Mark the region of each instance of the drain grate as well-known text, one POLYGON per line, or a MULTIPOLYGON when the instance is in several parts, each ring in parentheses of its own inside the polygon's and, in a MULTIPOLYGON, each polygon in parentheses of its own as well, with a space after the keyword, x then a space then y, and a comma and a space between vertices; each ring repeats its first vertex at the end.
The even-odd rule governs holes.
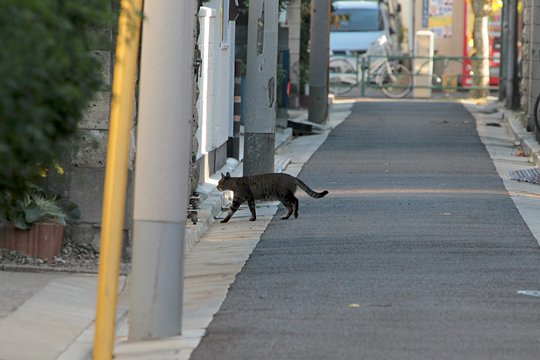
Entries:
POLYGON ((540 169, 536 168, 535 168, 530 169, 518 170, 508 172, 508 177, 512 180, 514 180, 522 182, 527 182, 536 184, 540 185, 540 169))

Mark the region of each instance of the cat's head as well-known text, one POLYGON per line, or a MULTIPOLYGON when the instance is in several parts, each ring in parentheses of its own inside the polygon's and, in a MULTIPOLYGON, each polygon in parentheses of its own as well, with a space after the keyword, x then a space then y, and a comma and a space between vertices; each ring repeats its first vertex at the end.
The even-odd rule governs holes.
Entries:
POLYGON ((231 176, 229 172, 228 172, 224 175, 225 174, 221 173, 221 178, 218 183, 217 188, 219 191, 232 190, 231 185, 233 182, 231 176))

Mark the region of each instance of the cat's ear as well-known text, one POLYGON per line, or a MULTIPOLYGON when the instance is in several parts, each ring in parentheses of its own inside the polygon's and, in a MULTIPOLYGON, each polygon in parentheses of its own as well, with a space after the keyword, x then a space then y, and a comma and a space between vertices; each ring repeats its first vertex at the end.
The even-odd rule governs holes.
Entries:
POLYGON ((221 172, 221 177, 223 178, 227 177, 222 173, 221 172))
POLYGON ((226 173, 226 178, 230 178, 231 176, 229 172, 226 173))

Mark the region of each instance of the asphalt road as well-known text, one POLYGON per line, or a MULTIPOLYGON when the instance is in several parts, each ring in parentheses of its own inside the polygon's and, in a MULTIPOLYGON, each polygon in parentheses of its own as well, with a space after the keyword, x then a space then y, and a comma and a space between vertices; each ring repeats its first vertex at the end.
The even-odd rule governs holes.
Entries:
POLYGON ((319 192, 325 188, 331 193, 321 200, 300 196, 300 218, 284 221, 277 214, 235 282, 191 359, 538 359, 540 352, 540 298, 518 295, 519 290, 540 290, 540 251, 537 243, 517 211, 476 132, 474 119, 459 103, 391 102, 356 103, 353 114, 335 130, 304 167, 299 177, 319 192))

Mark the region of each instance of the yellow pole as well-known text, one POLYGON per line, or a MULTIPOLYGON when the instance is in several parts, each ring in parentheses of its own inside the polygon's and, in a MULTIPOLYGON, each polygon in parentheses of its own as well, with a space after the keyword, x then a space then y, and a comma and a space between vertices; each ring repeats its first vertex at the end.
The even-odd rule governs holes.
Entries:
POLYGON ((128 167, 129 143, 135 92, 135 84, 142 13, 142 0, 122 0, 117 42, 112 96, 104 195, 98 281, 96 318, 93 354, 94 360, 107 360, 112 359, 114 344, 119 268, 121 253, 122 234, 125 212, 125 205, 128 167))

